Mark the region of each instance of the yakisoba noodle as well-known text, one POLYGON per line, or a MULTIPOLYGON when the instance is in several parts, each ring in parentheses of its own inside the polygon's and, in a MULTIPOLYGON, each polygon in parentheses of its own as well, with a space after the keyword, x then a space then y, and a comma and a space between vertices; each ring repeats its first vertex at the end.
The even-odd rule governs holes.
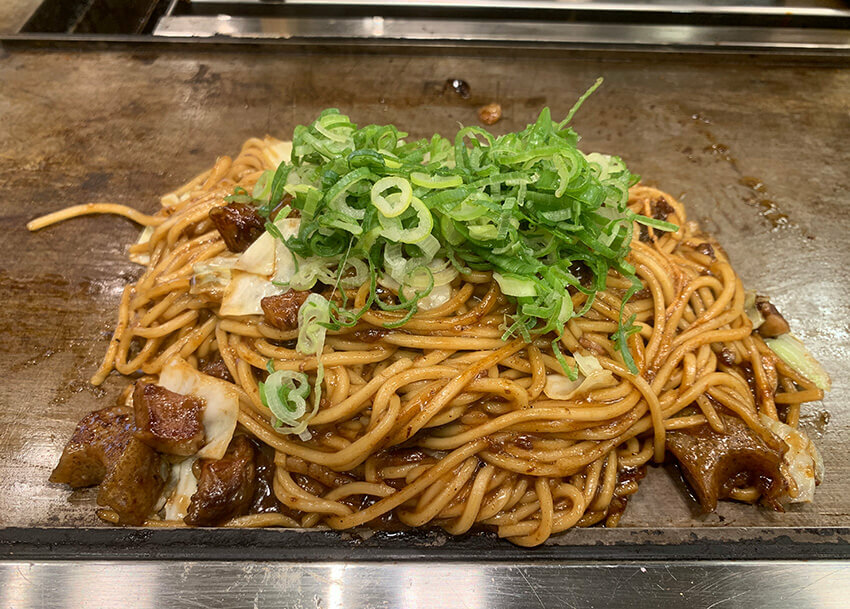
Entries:
MULTIPOLYGON (((679 231, 666 233, 647 228, 632 242, 630 258, 644 287, 625 306, 624 317, 635 315, 639 331, 627 341, 640 374, 631 374, 618 356, 610 336, 617 330, 623 296, 632 283, 612 271, 587 314, 569 321, 560 342, 565 353, 593 355, 611 375, 609 382, 571 399, 550 399, 545 388, 564 373, 546 338, 502 340, 504 322, 512 307, 488 272, 471 272, 454 280, 449 302, 415 315, 400 329, 387 330, 383 324, 401 319, 403 313, 369 309, 354 327, 329 332, 321 356, 325 371, 322 407, 309 423, 310 440, 276 432, 257 389, 270 359, 275 369, 307 372, 313 382, 318 359, 293 350, 298 330, 282 331, 268 324, 262 316, 230 317, 219 315, 217 304, 193 292, 193 266, 222 254, 226 248, 208 213, 239 185, 250 191, 262 172, 275 169, 268 150, 277 141, 250 139, 236 158, 220 157, 213 168, 162 199, 162 208, 152 216, 111 204, 78 206, 33 222, 32 229, 85 213, 117 213, 152 228, 147 241, 131 246, 130 255, 147 263, 143 277, 123 289, 115 334, 91 383, 100 385, 113 369, 126 376, 139 372, 157 378, 167 361, 179 356, 193 365, 220 353, 239 394, 238 432, 251 435, 274 451, 273 492, 287 510, 236 517, 224 526, 349 528, 392 521, 411 527, 440 527, 454 535, 486 527, 518 545, 532 546, 574 526, 617 525, 628 497, 638 490, 636 470, 665 458, 666 432, 705 425, 722 434, 725 416, 735 416, 762 438, 773 438, 762 416, 797 427, 801 403, 822 398, 821 389, 779 359, 754 330, 745 310, 746 292, 722 249, 687 218, 683 205, 664 192, 639 184, 630 190, 629 209, 651 217, 662 204, 679 231)), ((730 497, 756 503, 761 490, 747 486, 731 489, 730 497)), ((358 309, 367 301, 368 284, 347 293, 358 309)), ((152 513, 146 526, 182 526, 152 513)), ((577 290, 572 296, 577 311, 587 296, 577 290)), ((117 523, 116 513, 101 509, 101 518, 117 523)), ((328 287, 325 297, 340 299, 328 287)))

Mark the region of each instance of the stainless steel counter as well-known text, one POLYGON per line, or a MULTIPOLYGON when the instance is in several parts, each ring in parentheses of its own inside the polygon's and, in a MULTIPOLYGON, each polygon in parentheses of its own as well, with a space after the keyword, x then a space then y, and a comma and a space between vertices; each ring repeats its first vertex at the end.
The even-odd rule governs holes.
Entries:
POLYGON ((122 563, 97 561, 80 563, 46 562, 34 563, 0 562, 0 607, 23 607, 92 609, 126 607, 136 609, 238 607, 398 609, 588 609, 596 607, 608 609, 703 609, 752 607, 762 609, 845 609, 850 585, 850 567, 846 563, 824 562, 805 564, 789 562, 759 562, 586 564, 461 562, 445 564, 421 562, 387 564, 327 562, 319 564, 235 562, 122 563))

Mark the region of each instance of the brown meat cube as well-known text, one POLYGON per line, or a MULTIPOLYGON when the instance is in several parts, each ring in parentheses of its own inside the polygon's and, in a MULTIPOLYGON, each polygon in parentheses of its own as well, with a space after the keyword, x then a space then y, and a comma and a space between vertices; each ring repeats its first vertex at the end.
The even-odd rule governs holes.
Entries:
POLYGON ((119 524, 141 525, 151 513, 162 492, 165 482, 162 457, 152 448, 135 438, 131 438, 124 451, 110 470, 101 484, 97 499, 99 505, 111 507, 119 516, 119 524))
POLYGON ((776 437, 773 442, 766 442, 737 417, 720 414, 727 433, 717 433, 708 424, 667 432, 667 448, 680 463, 683 475, 688 480, 705 512, 715 510, 718 499, 727 498, 732 489, 739 486, 756 485, 762 493, 763 500, 773 505, 784 490, 785 483, 779 468, 786 448, 783 442, 776 437))
POLYGON ((275 465, 273 459, 266 455, 259 447, 255 446, 255 453, 256 489, 250 505, 249 513, 280 512, 282 507, 274 492, 274 481, 275 465))
POLYGON ((310 295, 310 291, 297 291, 291 289, 284 293, 279 295, 265 297, 261 301, 261 306, 263 310, 266 321, 277 328, 283 330, 292 330, 298 328, 298 314, 299 310, 302 305, 310 295))
POLYGON ((159 452, 180 456, 192 456, 204 445, 204 430, 201 417, 205 402, 197 397, 178 394, 158 385, 149 383, 137 382, 133 395, 136 429, 135 436, 159 452))
POLYGON ((675 210, 664 197, 660 197, 651 203, 651 208, 653 213, 652 217, 657 220, 666 221, 669 215, 673 214, 675 210))
POLYGON ((196 493, 192 496, 185 523, 195 526, 215 526, 235 517, 247 514, 257 491, 256 458, 256 451, 250 439, 243 435, 234 436, 222 460, 201 460, 201 472, 196 493))
POLYGON ((133 429, 133 418, 131 410, 125 406, 116 406, 92 412, 81 420, 65 448, 56 467, 49 478, 50 482, 67 484, 73 488, 85 487, 99 484, 118 459, 132 437, 133 429))
POLYGON ((228 249, 232 252, 243 252, 265 231, 265 221, 253 207, 247 204, 234 202, 229 204, 211 209, 209 213, 209 217, 221 235, 228 249))
POLYGON ((200 359, 198 366, 198 370, 202 373, 234 384, 234 380, 226 364, 220 355, 217 355, 210 359, 200 359))
POLYGON ((769 338, 773 338, 781 335, 790 332, 790 326, 774 305, 772 305, 766 297, 756 296, 756 308, 765 320, 757 331, 762 337, 769 338))

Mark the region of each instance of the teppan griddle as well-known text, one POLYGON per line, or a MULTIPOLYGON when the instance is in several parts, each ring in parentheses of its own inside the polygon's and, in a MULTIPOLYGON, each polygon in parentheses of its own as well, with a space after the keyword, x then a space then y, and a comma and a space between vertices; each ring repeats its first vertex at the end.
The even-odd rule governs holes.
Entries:
POLYGON ((236 601, 234 594, 260 590, 283 606, 593 606, 698 606, 707 598, 776 607, 791 595, 799 606, 843 606, 848 581, 850 486, 849 420, 850 304, 847 182, 850 163, 850 72, 841 63, 743 55, 670 55, 573 52, 512 54, 490 50, 460 56, 432 49, 426 53, 283 52, 280 48, 199 48, 187 44, 39 49, 14 45, 0 51, 0 368, 0 556, 0 605, 87 606, 114 606, 121 599, 140 607, 236 601), (574 529, 533 550, 519 549, 485 534, 455 539, 437 532, 395 534, 321 531, 145 530, 105 527, 94 515, 93 493, 49 484, 46 480, 75 424, 88 411, 111 404, 127 380, 112 376, 101 390, 87 384, 107 345, 121 289, 140 272, 124 255, 139 229, 121 218, 89 216, 30 235, 24 224, 35 216, 78 202, 112 200, 153 212, 160 196, 211 165, 219 154, 235 154, 246 138, 267 133, 284 138, 327 106, 340 107, 358 123, 394 122, 418 137, 476 123, 479 105, 500 102, 504 118, 492 128, 497 134, 523 127, 546 105, 559 117, 599 75, 606 81, 574 119, 584 149, 620 154, 634 172, 686 202, 690 214, 723 243, 747 286, 769 295, 833 377, 833 390, 822 403, 807 407, 803 425, 822 449, 827 474, 813 505, 795 506, 784 514, 725 502, 715 514, 701 515, 672 469, 653 468, 617 529, 574 529), (470 99, 455 96, 443 83, 456 77, 468 81, 470 99), (147 596, 116 584, 149 582, 147 596))

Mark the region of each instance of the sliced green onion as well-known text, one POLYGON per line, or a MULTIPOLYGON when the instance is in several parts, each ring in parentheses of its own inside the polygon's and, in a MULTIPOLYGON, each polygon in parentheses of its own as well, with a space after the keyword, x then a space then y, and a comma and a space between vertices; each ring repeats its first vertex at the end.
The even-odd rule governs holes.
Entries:
MULTIPOLYGON (((516 300, 516 314, 507 322, 504 337, 520 336, 527 341, 543 332, 560 336, 569 320, 588 311, 612 268, 634 283, 622 304, 639 288, 635 268, 626 261, 636 221, 659 230, 677 230, 673 224, 638 215, 628 209, 628 190, 637 180, 618 157, 578 151, 578 135, 567 125, 599 81, 580 98, 563 121, 554 123, 547 108, 526 129, 496 137, 479 127, 462 127, 451 140, 439 136, 413 141, 391 124, 358 127, 336 109, 325 110, 311 125, 295 127, 291 161, 282 163, 271 176, 263 174, 251 194, 238 190, 233 195, 276 204, 284 192, 292 196, 291 207, 301 213, 299 235, 284 240, 299 264, 288 285, 307 290, 319 283, 333 288, 352 289, 369 282, 367 304, 356 311, 348 310, 344 292, 341 305, 327 302, 327 322, 311 317, 310 327, 349 328, 371 306, 407 312, 393 327, 401 326, 417 311, 420 300, 434 288, 447 287, 459 272, 491 271, 506 297, 516 300), (390 305, 376 298, 377 276, 398 284, 400 303, 390 305), (582 285, 569 269, 581 261, 595 275, 590 285, 582 285), (568 286, 587 295, 580 310, 574 310, 568 286)), ((612 338, 630 370, 637 372, 626 342, 640 327, 632 320, 624 321, 621 307, 619 328, 612 338)), ((553 347, 567 374, 571 374, 565 358, 553 347)))
POLYGON ((406 229, 398 217, 389 218, 380 216, 379 220, 383 228, 382 234, 388 241, 415 244, 427 238, 430 234, 433 228, 433 217, 430 211, 420 199, 413 197, 410 206, 416 214, 416 224, 406 229))
POLYGON ((274 417, 272 423, 275 428, 286 433, 301 433, 300 427, 302 423, 300 419, 306 414, 306 400, 310 391, 309 380, 306 374, 288 370, 281 370, 272 373, 263 381, 258 384, 261 402, 268 407, 274 417))
POLYGON ((332 207, 356 220, 362 220, 365 214, 365 210, 351 207, 346 200, 348 191, 353 188, 356 184, 370 177, 372 171, 367 167, 361 167, 345 175, 325 193, 325 198, 332 207))
POLYGON ((498 227, 492 224, 489 223, 481 225, 470 225, 468 228, 470 237, 480 241, 488 241, 495 240, 499 234, 498 227))
POLYGON ((502 274, 494 271, 493 277, 497 282, 503 294, 516 297, 532 297, 537 296, 537 289, 534 281, 526 278, 511 274, 502 274))
POLYGON ((269 171, 264 171, 256 182, 252 191, 252 197, 256 200, 268 201, 271 194, 272 182, 275 172, 269 171))
POLYGON ((298 352, 309 355, 318 354, 323 346, 327 329, 325 325, 329 322, 329 302, 319 294, 311 293, 299 309, 298 320, 299 333, 296 348, 298 352))
POLYGON ((411 172, 410 176, 410 180, 414 185, 433 190, 457 187, 463 185, 463 178, 458 175, 431 175, 420 172, 411 172))
POLYGON ((407 179, 397 176, 383 177, 374 184, 371 189, 371 203, 387 218, 393 218, 400 215, 407 209, 411 202, 413 197, 411 185, 407 179), (384 193, 391 189, 397 189, 397 192, 385 196, 384 193))
POLYGON ((786 333, 776 338, 770 339, 765 339, 765 343, 788 365, 803 376, 811 381, 820 389, 828 392, 831 388, 831 380, 827 372, 811 354, 802 342, 790 333, 786 333))

